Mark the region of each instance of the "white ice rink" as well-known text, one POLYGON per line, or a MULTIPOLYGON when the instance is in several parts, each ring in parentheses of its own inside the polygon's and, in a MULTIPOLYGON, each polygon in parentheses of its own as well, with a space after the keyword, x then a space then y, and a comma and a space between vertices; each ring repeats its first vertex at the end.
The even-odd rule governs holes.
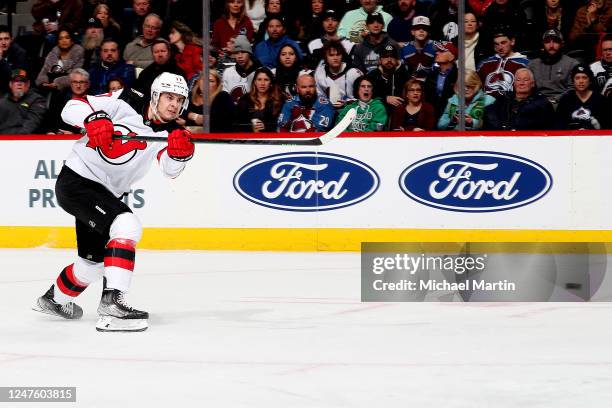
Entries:
POLYGON ((612 303, 423 303, 360 303, 359 253, 274 253, 139 251, 129 300, 135 307, 150 311, 150 329, 142 333, 98 333, 94 328, 101 283, 94 284, 77 300, 86 313, 81 321, 62 321, 30 310, 35 299, 46 291, 61 269, 70 262, 75 251, 43 249, 14 250, 0 249, 0 386, 77 386, 77 403, 12 404, 0 402, 0 407, 175 407, 267 407, 299 408, 355 407, 446 407, 487 408, 522 407, 612 407, 612 303))

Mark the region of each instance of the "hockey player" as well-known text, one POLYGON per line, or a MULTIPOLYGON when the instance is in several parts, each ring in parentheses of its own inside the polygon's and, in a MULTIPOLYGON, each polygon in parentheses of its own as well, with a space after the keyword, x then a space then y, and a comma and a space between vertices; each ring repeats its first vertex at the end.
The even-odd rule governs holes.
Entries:
POLYGON ((194 145, 189 132, 176 124, 175 120, 187 106, 189 94, 187 84, 181 76, 163 72, 154 81, 151 88, 151 102, 147 105, 143 96, 128 88, 112 93, 75 99, 68 102, 62 112, 62 119, 68 124, 82 128, 87 134, 76 142, 58 177, 55 190, 59 205, 76 218, 76 231, 78 255, 74 263, 65 267, 49 290, 37 300, 34 310, 68 319, 80 319, 84 311, 73 300, 90 285, 104 275, 104 288, 98 309, 99 319, 96 326, 98 331, 141 331, 147 328, 148 313, 130 307, 125 297, 129 288, 135 260, 135 248, 141 237, 142 227, 138 219, 121 199, 134 183, 146 174, 153 160, 157 160, 164 175, 171 178, 177 177, 194 154, 194 145), (113 139, 113 134, 167 136, 167 144, 113 139))

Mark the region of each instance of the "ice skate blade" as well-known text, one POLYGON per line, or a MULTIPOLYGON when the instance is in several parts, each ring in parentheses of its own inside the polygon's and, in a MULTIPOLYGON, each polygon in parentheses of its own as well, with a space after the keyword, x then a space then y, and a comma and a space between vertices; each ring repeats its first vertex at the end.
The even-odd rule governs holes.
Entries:
POLYGON ((122 319, 110 316, 100 316, 97 322, 96 326, 96 330, 100 332, 140 332, 145 331, 148 327, 148 323, 146 319, 122 319))

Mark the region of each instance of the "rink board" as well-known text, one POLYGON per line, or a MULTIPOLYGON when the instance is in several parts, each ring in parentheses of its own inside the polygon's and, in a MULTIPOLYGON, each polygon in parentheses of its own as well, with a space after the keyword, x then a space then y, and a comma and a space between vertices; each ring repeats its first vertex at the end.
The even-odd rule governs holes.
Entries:
MULTIPOLYGON (((608 242, 612 241, 612 215, 607 206, 612 200, 608 184, 612 169, 612 139, 605 134, 539 135, 511 137, 495 134, 484 136, 439 137, 343 137, 319 148, 273 146, 198 145, 195 156, 181 176, 175 180, 165 179, 155 167, 134 188, 126 200, 145 226, 142 248, 169 249, 286 250, 359 250, 360 242, 369 241, 608 242)), ((53 186, 64 159, 70 152, 74 140, 22 140, 8 138, 0 141, 0 155, 4 177, 2 207, 0 214, 0 247, 74 247, 73 219, 57 206, 53 186)))

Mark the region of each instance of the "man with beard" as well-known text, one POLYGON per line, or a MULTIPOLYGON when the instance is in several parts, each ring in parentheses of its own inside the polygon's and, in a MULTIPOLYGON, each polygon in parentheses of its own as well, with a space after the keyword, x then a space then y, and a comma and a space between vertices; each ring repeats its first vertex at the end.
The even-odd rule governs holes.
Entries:
POLYGON ((593 91, 594 79, 593 74, 588 65, 584 64, 579 64, 574 67, 571 74, 574 85, 574 90, 568 92, 561 97, 556 113, 555 127, 558 129, 582 130, 583 129, 611 129, 610 112, 612 111, 609 98, 603 97, 600 93, 593 91))
POLYGON ((86 29, 81 44, 85 50, 83 68, 88 69, 92 66, 100 62, 100 47, 104 38, 103 26, 100 20, 94 17, 88 19, 86 29))
POLYGON ((279 51, 284 45, 289 44, 298 52, 299 59, 303 59, 300 46, 286 34, 286 23, 284 19, 278 15, 273 15, 265 19, 262 24, 265 28, 269 38, 256 44, 254 52, 255 57, 259 60, 262 65, 271 68, 275 68, 279 51))
POLYGON ((279 132, 294 132, 298 133, 309 132, 324 132, 330 129, 334 122, 334 111, 327 98, 321 95, 317 95, 316 86, 314 77, 308 74, 304 74, 298 77, 296 84, 298 95, 294 96, 285 103, 278 120, 278 128, 279 132))
POLYGON ((411 35, 413 16, 427 14, 422 2, 417 3, 417 0, 397 0, 396 11, 393 15, 396 16, 388 23, 387 31, 390 37, 398 43, 402 47, 414 38, 411 35))
POLYGON ((380 98, 385 105, 389 114, 393 111, 394 107, 402 105, 404 101, 402 97, 403 89, 404 85, 410 77, 409 73, 405 65, 400 64, 398 48, 389 43, 380 53, 378 68, 372 71, 368 74, 368 79, 373 83, 374 97, 380 98))
POLYGON ((541 93, 548 98, 555 108, 563 94, 572 88, 571 77, 571 70, 579 63, 575 59, 563 54, 561 50, 563 45, 563 36, 557 29, 552 29, 545 32, 542 39, 543 45, 543 50, 540 58, 537 58, 529 62, 528 66, 534 74, 536 85, 541 93))
POLYGON ((353 65, 365 73, 367 73, 377 68, 379 56, 379 54, 389 43, 397 48, 398 44, 390 38, 384 30, 385 24, 384 18, 382 14, 378 12, 367 15, 366 24, 368 32, 362 43, 355 46, 352 53, 353 57, 353 65))
POLYGON ((103 40, 101 47, 101 61, 90 68, 90 94, 95 95, 105 93, 107 90, 108 82, 113 78, 121 78, 126 88, 133 86, 135 79, 135 70, 134 66, 120 59, 119 46, 115 40, 103 40))
POLYGON ((172 58, 172 52, 169 41, 163 39, 158 39, 153 44, 151 48, 154 62, 141 72, 135 84, 134 88, 145 95, 150 95, 151 91, 151 87, 155 79, 164 72, 168 72, 174 74, 179 75, 187 80, 185 72, 180 68, 178 67, 174 58, 172 58))
POLYGON ((609 97, 612 95, 612 34, 608 32, 601 41, 601 53, 602 57, 600 61, 597 61, 591 64, 590 67, 595 77, 595 86, 602 95, 609 97))
POLYGON ((240 35, 235 38, 231 56, 236 61, 235 65, 226 69, 223 73, 223 90, 232 96, 234 103, 238 103, 239 99, 250 91, 251 87, 251 83, 255 72, 261 65, 258 61, 253 59, 252 48, 246 36, 240 35))
POLYGON ((46 110, 46 100, 41 96, 30 88, 30 82, 24 69, 15 69, 11 74, 9 84, 9 92, 0 99, 0 134, 31 134, 42 130, 41 127, 46 110))

